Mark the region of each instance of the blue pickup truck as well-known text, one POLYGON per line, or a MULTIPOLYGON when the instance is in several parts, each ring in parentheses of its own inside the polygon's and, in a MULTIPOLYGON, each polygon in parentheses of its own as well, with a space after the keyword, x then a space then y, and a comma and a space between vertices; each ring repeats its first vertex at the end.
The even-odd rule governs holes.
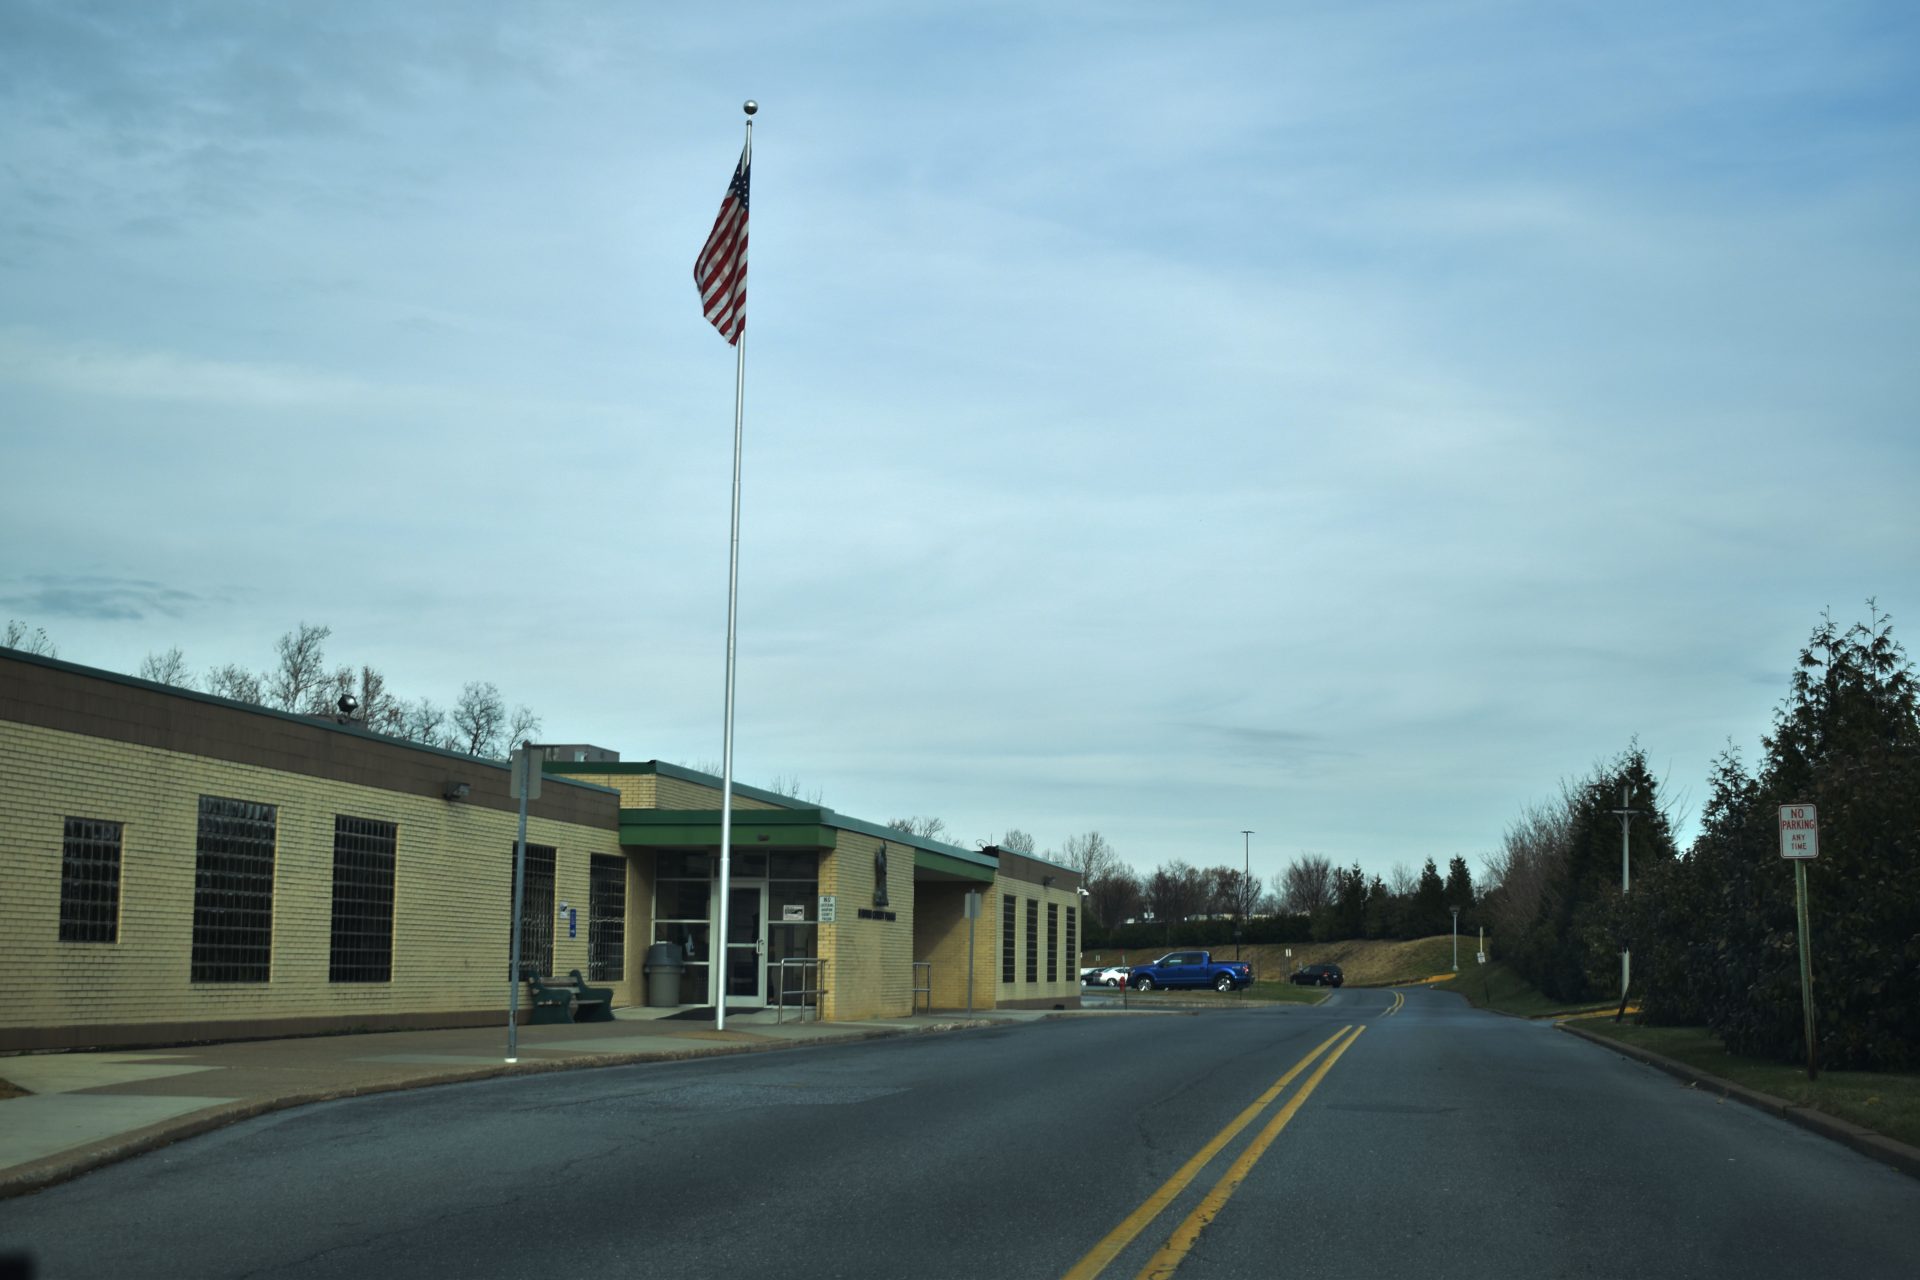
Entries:
POLYGON ((1211 987, 1222 992, 1244 989, 1254 981, 1250 964, 1236 961, 1215 961, 1207 951, 1182 951, 1169 953, 1150 963, 1132 967, 1128 985, 1137 990, 1211 987))

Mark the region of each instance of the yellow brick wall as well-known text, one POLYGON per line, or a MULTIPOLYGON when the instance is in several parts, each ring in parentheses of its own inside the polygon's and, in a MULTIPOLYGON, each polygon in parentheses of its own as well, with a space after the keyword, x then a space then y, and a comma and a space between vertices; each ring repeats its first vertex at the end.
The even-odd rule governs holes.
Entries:
POLYGON ((931 963, 931 1007, 935 1009, 965 1009, 968 1005, 967 968, 969 923, 973 926, 973 967, 972 1008, 977 1011, 995 1007, 998 987, 994 974, 998 958, 994 925, 994 899, 989 885, 942 882, 917 882, 915 904, 917 959, 931 963), (970 922, 964 918, 964 898, 969 888, 982 891, 982 916, 970 922))
MULTIPOLYGON (((280 1018, 330 1018, 478 1010, 505 1006, 514 813, 0 721, 0 920, 7 960, 0 967, 0 1028, 280 1018), (190 980, 198 806, 202 794, 277 806, 271 977, 267 983, 193 984, 190 980), (380 984, 329 983, 334 820, 337 813, 391 822, 397 827, 392 981, 380 984), (59 941, 63 820, 70 815, 122 822, 121 911, 117 943, 59 941)), ((555 895, 582 912, 577 938, 556 920, 554 967, 587 969, 589 855, 622 853, 615 830, 531 818, 528 841, 557 847, 555 895)), ((636 949, 644 950, 651 890, 630 875, 626 942, 628 970, 637 977, 636 949)), ((623 1005, 638 987, 621 982, 614 998, 623 1005)))
POLYGON ((992 975, 997 988, 996 1000, 1000 1005, 1021 1006, 1064 1004, 1075 1008, 1080 997, 1077 948, 1085 926, 1080 897, 1071 890, 1008 877, 1004 871, 987 906, 990 913, 993 957, 992 975), (1011 896, 1018 905, 1014 925, 1015 947, 1015 980, 1011 983, 1001 982, 1002 898, 1011 896), (1026 930, 1026 914, 1029 902, 1038 903, 1036 982, 1026 980, 1029 949, 1026 930), (1047 981, 1047 906, 1051 903, 1059 908, 1054 947, 1058 956, 1055 981, 1047 981), (1066 910, 1075 909, 1075 949, 1068 950, 1066 934, 1066 910))
MULTIPOLYGON (((668 810, 688 810, 719 809, 722 791, 719 786, 709 786, 677 778, 656 775, 656 802, 652 807, 668 810)), ((738 794, 736 789, 733 808, 737 811, 749 809, 769 810, 783 808, 780 805, 738 794)))
POLYGON ((836 923, 819 925, 820 954, 827 962, 829 992, 822 1002, 822 1017, 830 1022, 905 1016, 912 1011, 914 912, 913 860, 910 848, 889 842, 887 886, 893 921, 858 918, 860 908, 871 908, 875 879, 874 855, 882 843, 878 838, 843 830, 837 833, 837 848, 820 856, 820 893, 836 895, 836 923))
POLYGON ((580 781, 616 790, 620 794, 619 808, 645 809, 655 808, 657 775, 592 772, 570 773, 564 767, 558 768, 549 767, 545 771, 547 777, 558 776, 573 777, 580 781))

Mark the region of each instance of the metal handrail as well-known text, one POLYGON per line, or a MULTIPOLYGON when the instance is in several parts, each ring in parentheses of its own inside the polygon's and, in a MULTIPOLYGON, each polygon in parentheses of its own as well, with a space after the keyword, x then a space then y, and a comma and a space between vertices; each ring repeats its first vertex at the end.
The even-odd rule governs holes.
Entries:
POLYGON ((920 1003, 918 997, 923 994, 927 997, 926 1011, 931 1012, 931 962, 913 962, 913 970, 917 981, 922 970, 926 970, 926 980, 925 985, 916 985, 912 987, 912 993, 914 997, 912 1004, 914 1012, 920 1012, 920 1003))
POLYGON ((826 959, 814 957, 787 957, 774 963, 779 976, 775 991, 776 1024, 783 1022, 788 996, 798 997, 794 1006, 803 1022, 810 1003, 817 1022, 821 1016, 820 1001, 827 992, 825 983, 826 959), (800 976, 802 986, 790 986, 787 979, 790 973, 800 976), (805 985, 810 977, 813 985, 805 985))

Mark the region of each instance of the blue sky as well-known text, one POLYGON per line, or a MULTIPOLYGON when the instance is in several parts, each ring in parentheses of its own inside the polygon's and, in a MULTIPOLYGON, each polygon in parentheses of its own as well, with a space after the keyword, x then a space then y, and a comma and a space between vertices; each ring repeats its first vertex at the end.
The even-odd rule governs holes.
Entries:
POLYGON ((330 660, 378 665, 401 695, 451 702, 464 680, 490 680, 544 716, 544 736, 694 764, 720 757, 733 357, 701 319, 689 273, 741 144, 741 100, 756 98, 736 774, 760 785, 786 775, 856 817, 941 815, 961 844, 1023 827, 1045 848, 1097 827, 1132 864, 1240 862, 1244 827, 1263 875, 1307 849, 1375 870, 1488 852, 1520 809, 1639 737, 1680 816, 1698 811, 1711 756, 1731 739, 1751 756, 1822 608, 1851 622, 1874 596, 1910 644, 1920 621, 1920 216, 1920 14, 1903 4, 748 4, 678 11, 619 4, 15 4, 0 17, 0 610, 48 630, 65 658, 122 671, 175 644, 195 667, 269 664, 273 639, 302 619, 331 625, 330 660))

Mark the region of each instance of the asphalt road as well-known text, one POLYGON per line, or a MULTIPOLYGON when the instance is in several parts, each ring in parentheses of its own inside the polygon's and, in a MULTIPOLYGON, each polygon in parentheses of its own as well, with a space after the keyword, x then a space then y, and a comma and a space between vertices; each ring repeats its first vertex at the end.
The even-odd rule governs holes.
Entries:
POLYGON ((136 1159, 39 1194, 0 1203, 0 1251, 30 1250, 43 1277, 504 1277, 511 1276, 1266 1277, 1818 1276, 1912 1278, 1920 1268, 1920 1183, 1784 1123, 1709 1095, 1550 1028, 1474 1012, 1450 994, 1343 990, 1317 1008, 1082 1018, 775 1053, 497 1081, 352 1100, 267 1117, 136 1159))

